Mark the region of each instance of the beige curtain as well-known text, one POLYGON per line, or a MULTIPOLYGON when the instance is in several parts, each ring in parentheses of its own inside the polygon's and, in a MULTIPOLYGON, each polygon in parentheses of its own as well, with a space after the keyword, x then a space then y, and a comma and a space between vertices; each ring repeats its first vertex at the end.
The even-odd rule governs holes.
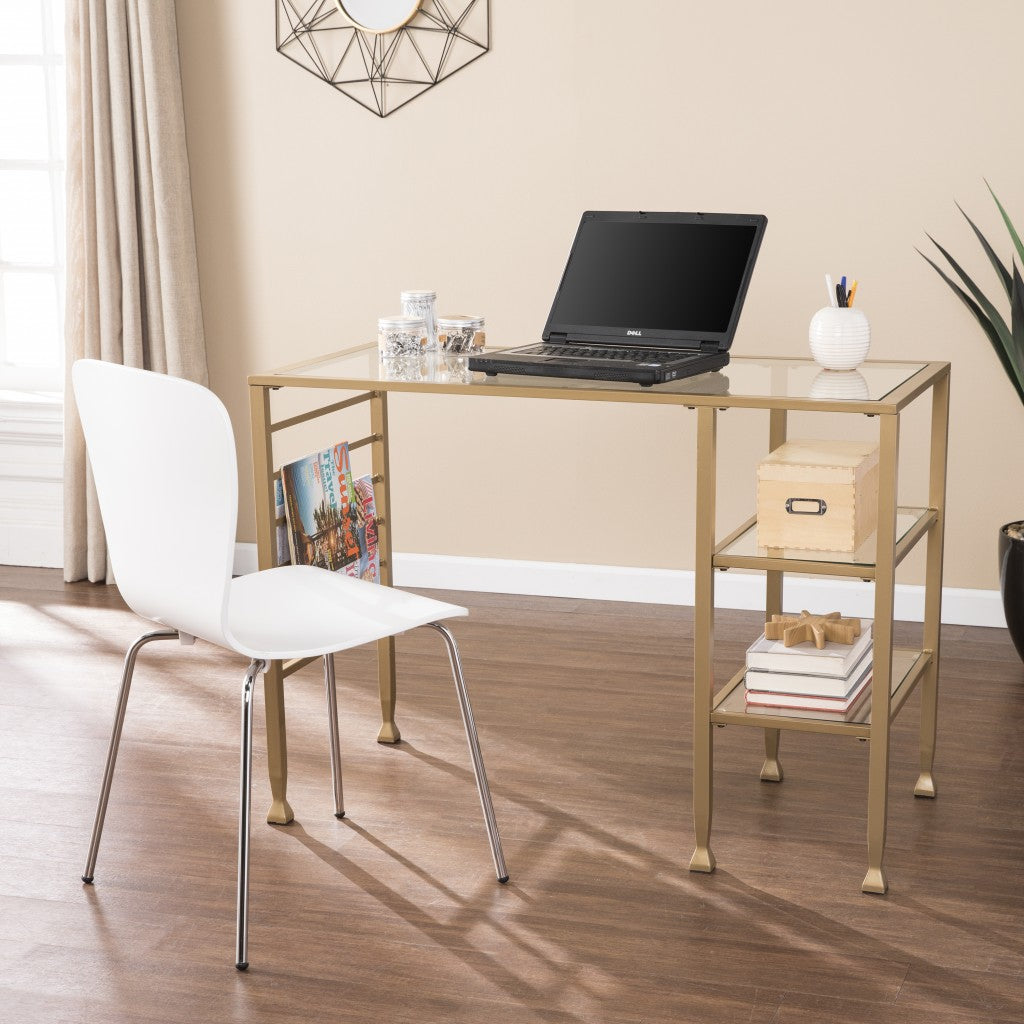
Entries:
POLYGON ((77 358, 96 358, 208 383, 201 311, 173 0, 67 0, 68 153, 67 158, 67 261, 64 514, 65 580, 110 580, 106 544, 70 383, 70 367, 77 358))

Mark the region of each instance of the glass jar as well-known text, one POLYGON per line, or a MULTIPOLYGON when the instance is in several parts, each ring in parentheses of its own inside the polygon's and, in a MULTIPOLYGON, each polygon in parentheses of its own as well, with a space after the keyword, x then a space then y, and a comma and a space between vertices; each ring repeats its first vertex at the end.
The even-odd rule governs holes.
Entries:
POLYGON ((420 382, 429 379, 429 369, 431 357, 424 355, 411 355, 389 358, 380 360, 380 373, 381 379, 389 381, 420 382))
POLYGON ((440 351, 448 353, 470 353, 481 352, 485 346, 484 317, 461 315, 452 315, 438 317, 438 339, 440 351))
POLYGON ((427 352, 436 352, 438 347, 438 335, 436 311, 436 291, 402 291, 400 296, 403 313, 408 316, 421 318, 425 321, 427 336, 427 352))
POLYGON ((443 355, 447 378, 447 382, 465 384, 473 383, 473 374, 468 365, 468 354, 462 353, 449 353, 443 355))
POLYGON ((447 384, 451 383, 464 384, 472 383, 474 375, 468 366, 469 354, 444 353, 403 356, 381 359, 379 369, 381 379, 389 381, 447 384))
POLYGON ((428 343, 426 322, 422 317, 402 316, 381 317, 378 321, 378 345, 380 357, 385 360, 414 356, 417 357, 427 350, 428 343))

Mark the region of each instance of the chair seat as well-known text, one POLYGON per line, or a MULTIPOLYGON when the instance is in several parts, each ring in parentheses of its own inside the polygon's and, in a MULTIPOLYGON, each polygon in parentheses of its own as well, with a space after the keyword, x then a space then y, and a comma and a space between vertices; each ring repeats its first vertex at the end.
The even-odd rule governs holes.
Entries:
POLYGON ((464 608, 311 566, 282 566, 232 579, 228 599, 228 625, 235 650, 252 658, 275 660, 319 656, 365 644, 436 621, 468 614, 464 608))

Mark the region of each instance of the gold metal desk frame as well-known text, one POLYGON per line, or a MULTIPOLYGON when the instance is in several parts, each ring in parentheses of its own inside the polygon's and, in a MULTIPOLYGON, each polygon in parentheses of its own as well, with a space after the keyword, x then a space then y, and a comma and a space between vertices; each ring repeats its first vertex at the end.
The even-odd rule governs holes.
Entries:
MULTIPOLYGON (((880 894, 888 890, 883 863, 886 836, 890 725, 918 683, 921 687, 920 772, 914 791, 917 797, 935 797, 934 764, 949 397, 949 363, 870 362, 859 367, 869 397, 850 400, 810 397, 818 367, 807 359, 735 358, 724 371, 648 388, 624 383, 472 374, 467 382, 453 380, 442 370, 415 381, 385 379, 374 346, 364 346, 249 377, 259 568, 271 568, 275 558, 274 433, 357 405, 369 407, 369 434, 349 442, 351 449, 371 445, 382 583, 393 583, 387 407, 389 392, 399 392, 674 405, 697 411, 693 808, 696 843, 689 870, 710 873, 716 866, 711 847, 714 727, 732 724, 763 728, 766 752, 760 778, 781 783, 780 730, 789 729, 846 735, 870 741, 868 800, 868 868, 861 889, 880 894), (767 580, 766 614, 782 612, 784 573, 862 578, 874 581, 874 665, 870 708, 857 721, 839 722, 748 714, 743 705, 742 668, 717 692, 713 677, 714 571, 732 568, 765 571, 767 580), (854 555, 757 549, 754 516, 719 542, 715 525, 717 415, 729 408, 769 410, 768 451, 785 442, 790 410, 876 416, 879 424, 880 476, 877 535, 854 555), (897 508, 900 414, 908 405, 930 391, 932 396, 927 507, 897 508), (925 612, 920 651, 893 649, 895 569, 922 538, 926 538, 925 612), (283 388, 328 389, 355 393, 349 397, 285 419, 271 419, 271 391, 283 388)), ((287 756, 283 680, 309 660, 272 664, 265 675, 268 765, 273 801, 267 821, 284 824, 294 817, 287 800, 287 756)), ((382 719, 379 742, 398 743, 394 640, 378 642, 378 669, 382 719)), ((336 429, 323 443, 333 443, 341 433, 336 429)))

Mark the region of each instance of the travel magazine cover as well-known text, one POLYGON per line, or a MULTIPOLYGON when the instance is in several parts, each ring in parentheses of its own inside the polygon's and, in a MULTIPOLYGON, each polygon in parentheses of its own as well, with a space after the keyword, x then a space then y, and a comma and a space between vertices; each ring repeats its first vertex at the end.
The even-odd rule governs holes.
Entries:
POLYGON ((372 479, 368 476, 353 481, 347 444, 341 443, 282 467, 281 473, 289 549, 293 564, 312 565, 375 582, 380 578, 372 479))
POLYGON ((375 500, 371 475, 365 475, 354 482, 358 509, 357 524, 357 537, 360 549, 360 557, 354 572, 352 563, 345 568, 348 573, 370 582, 379 582, 379 564, 375 500))
POLYGON ((281 479, 277 477, 275 481, 276 557, 275 566, 290 564, 291 560, 288 539, 288 530, 285 511, 285 504, 281 479))

